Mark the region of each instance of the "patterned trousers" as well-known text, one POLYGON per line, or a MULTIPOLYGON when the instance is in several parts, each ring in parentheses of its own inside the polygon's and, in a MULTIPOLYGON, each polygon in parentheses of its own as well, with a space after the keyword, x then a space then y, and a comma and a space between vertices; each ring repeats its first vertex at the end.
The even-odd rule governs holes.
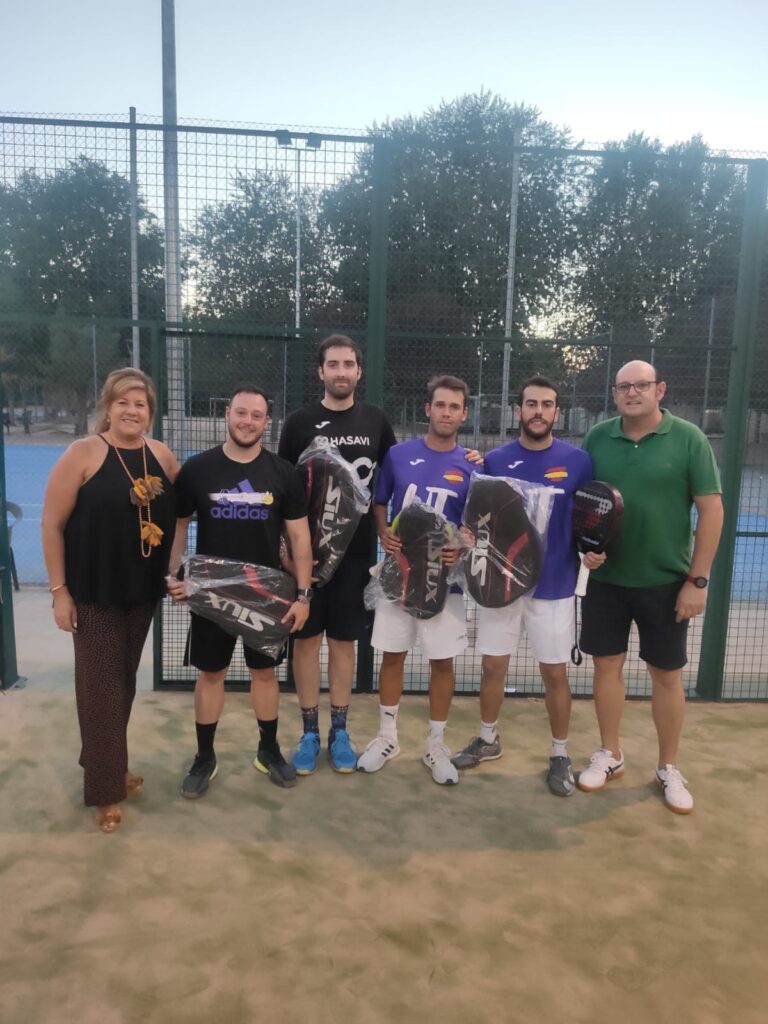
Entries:
POLYGON ((126 798, 125 774, 128 768, 127 729, 136 689, 136 675, 141 655, 155 608, 155 603, 102 608, 94 605, 77 605, 78 630, 74 635, 76 704, 81 737, 80 763, 84 770, 84 801, 87 806, 104 806, 121 802, 126 798))

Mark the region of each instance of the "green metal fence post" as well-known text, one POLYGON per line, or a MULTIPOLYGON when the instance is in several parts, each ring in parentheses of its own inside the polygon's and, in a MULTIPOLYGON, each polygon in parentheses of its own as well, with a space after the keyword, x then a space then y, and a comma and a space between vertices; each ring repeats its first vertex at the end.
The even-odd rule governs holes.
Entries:
POLYGON ((286 370, 287 393, 286 398, 286 414, 300 408, 306 402, 305 387, 305 378, 308 342, 303 332, 297 329, 295 335, 287 340, 285 344, 287 349, 286 356, 287 363, 286 370))
POLYGON ((768 197, 768 160, 754 160, 748 168, 734 323, 734 352, 730 369, 722 464, 723 501, 725 512, 724 529, 712 574, 712 585, 704 624, 696 692, 703 697, 716 700, 722 697, 726 645, 743 460, 756 337, 762 250, 765 240, 765 214, 768 197))
MULTIPOLYGON (((366 361, 366 398, 371 403, 383 406, 387 311, 387 283, 389 232, 389 211, 391 191, 391 143, 384 139, 377 139, 374 143, 372 180, 373 184, 369 268, 368 323, 366 361)), ((373 650, 367 637, 358 643, 356 686, 358 691, 370 692, 373 687, 373 650)))
MULTIPOLYGON (((5 446, 4 437, 0 437, 0 558, 2 562, 0 569, 0 688, 8 688, 19 681, 16 651, 10 547, 7 522, 5 462, 5 446)), ((0 408, 4 408, 6 400, 4 389, 0 383, 0 408)), ((4 426, 0 424, 0 432, 4 426)))
POLYGON ((366 394, 369 402, 379 405, 383 404, 387 308, 387 281, 389 234, 389 212, 391 189, 391 141, 378 138, 374 143, 372 182, 371 235, 370 240, 368 318, 366 362, 366 394))
MULTIPOLYGON (((151 375, 156 387, 157 397, 157 408, 153 431, 155 437, 162 441, 163 435, 163 417, 167 406, 165 389, 162 377, 163 362, 162 357, 160 333, 158 324, 154 323, 151 327, 150 342, 150 361, 151 375)), ((163 650, 162 609, 161 601, 156 610, 153 621, 153 664, 152 669, 153 689, 158 690, 162 688, 163 676, 163 667, 162 654, 163 650)), ((182 458, 182 453, 176 452, 178 458, 182 458)))

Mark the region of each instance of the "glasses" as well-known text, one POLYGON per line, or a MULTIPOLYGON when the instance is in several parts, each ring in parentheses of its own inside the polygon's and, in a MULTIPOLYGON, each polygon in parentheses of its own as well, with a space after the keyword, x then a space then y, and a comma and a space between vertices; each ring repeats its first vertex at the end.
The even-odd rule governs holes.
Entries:
POLYGON ((623 395, 628 395, 632 388, 639 394, 645 393, 654 385, 659 382, 655 381, 642 381, 621 383, 614 386, 615 391, 623 395))

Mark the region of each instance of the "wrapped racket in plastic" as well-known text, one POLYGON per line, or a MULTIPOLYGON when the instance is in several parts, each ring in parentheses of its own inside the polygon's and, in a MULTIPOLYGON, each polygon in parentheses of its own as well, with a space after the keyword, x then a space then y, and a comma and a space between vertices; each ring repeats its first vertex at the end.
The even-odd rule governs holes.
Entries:
POLYGON ((299 457, 297 468, 305 484, 309 507, 309 522, 315 566, 312 573, 317 580, 316 586, 321 587, 330 580, 344 555, 362 517, 369 508, 370 496, 354 468, 341 455, 338 450, 326 437, 316 437, 299 457))
POLYGON ((442 611, 449 590, 448 569, 442 562, 441 550, 453 537, 454 529, 445 517, 423 502, 416 500, 402 509, 391 525, 403 545, 397 556, 387 556, 382 563, 378 577, 378 583, 385 598, 398 603, 409 614, 418 619, 430 619, 442 611))
POLYGON ((494 477, 473 473, 463 515, 463 525, 474 535, 474 543, 463 559, 466 589, 480 606, 493 608, 506 606, 535 587, 540 577, 544 555, 546 534, 554 496, 552 488, 504 477, 494 477))
POLYGON ((214 622, 229 634, 241 637, 248 646, 276 659, 289 635, 291 623, 280 622, 296 599, 296 586, 294 578, 280 570, 234 560, 193 554, 183 559, 180 577, 185 580, 188 606, 195 613, 214 622))

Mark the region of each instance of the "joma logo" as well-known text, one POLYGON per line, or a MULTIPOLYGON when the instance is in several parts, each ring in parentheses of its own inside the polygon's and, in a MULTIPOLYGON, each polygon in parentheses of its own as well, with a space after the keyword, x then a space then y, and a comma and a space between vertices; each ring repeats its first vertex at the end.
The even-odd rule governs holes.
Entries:
POLYGON ((338 486, 334 486, 333 478, 330 478, 330 482, 328 488, 320 524, 321 534, 319 545, 321 548, 330 544, 332 537, 332 531, 334 522, 338 514, 341 496, 341 488, 338 486))
POLYGON ((476 542, 471 551, 470 562, 470 575, 479 577, 479 582, 482 587, 485 583, 490 543, 490 536, 489 523, 491 514, 489 513, 479 519, 476 532, 476 542))

